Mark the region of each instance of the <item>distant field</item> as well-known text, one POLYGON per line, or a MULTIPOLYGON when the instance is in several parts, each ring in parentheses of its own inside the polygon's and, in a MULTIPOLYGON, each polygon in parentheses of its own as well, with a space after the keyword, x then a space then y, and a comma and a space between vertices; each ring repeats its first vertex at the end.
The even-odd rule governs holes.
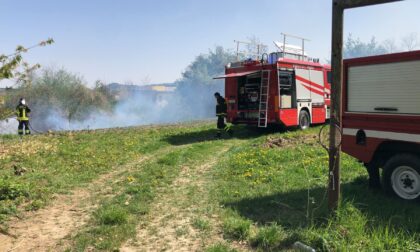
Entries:
POLYGON ((322 251, 420 251, 420 204, 406 202, 386 196, 380 191, 368 191, 366 171, 356 160, 344 154, 342 160, 342 200, 336 216, 329 215, 326 207, 327 153, 317 144, 318 127, 305 131, 276 132, 272 130, 258 131, 252 128, 236 127, 234 137, 215 140, 214 122, 199 122, 186 124, 48 134, 31 136, 21 139, 16 136, 4 135, 0 137, 0 251, 94 251, 98 250, 111 251, 277 251, 292 250, 292 243, 299 241, 322 251))

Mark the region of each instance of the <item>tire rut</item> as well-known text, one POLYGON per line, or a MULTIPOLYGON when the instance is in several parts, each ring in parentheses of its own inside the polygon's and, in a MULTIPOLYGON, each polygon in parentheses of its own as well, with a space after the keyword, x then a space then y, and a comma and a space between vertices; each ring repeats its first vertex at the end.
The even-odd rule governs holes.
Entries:
POLYGON ((208 185, 211 179, 210 172, 212 167, 218 162, 218 158, 228 151, 230 146, 224 146, 219 152, 208 159, 202 161, 203 164, 196 167, 185 165, 182 169, 176 180, 167 188, 162 188, 151 209, 150 213, 144 217, 137 229, 137 233, 136 238, 128 241, 119 249, 123 252, 140 251, 203 251, 205 247, 211 244, 224 241, 220 231, 220 226, 219 216, 206 212, 206 207, 214 207, 209 201, 209 196, 208 185), (208 221, 210 228, 204 230, 200 230, 195 223, 198 219, 208 221))
POLYGON ((23 251, 59 251, 65 248, 63 239, 67 237, 87 223, 91 215, 99 206, 99 201, 105 197, 112 197, 112 185, 103 186, 108 182, 120 178, 125 172, 129 171, 138 165, 155 158, 161 154, 178 147, 173 146, 169 146, 138 158, 134 161, 119 167, 115 167, 113 171, 102 175, 93 181, 85 188, 78 188, 65 195, 55 195, 54 198, 47 207, 34 212, 25 213, 22 218, 13 218, 8 223, 8 234, 0 233, 0 252, 23 251))

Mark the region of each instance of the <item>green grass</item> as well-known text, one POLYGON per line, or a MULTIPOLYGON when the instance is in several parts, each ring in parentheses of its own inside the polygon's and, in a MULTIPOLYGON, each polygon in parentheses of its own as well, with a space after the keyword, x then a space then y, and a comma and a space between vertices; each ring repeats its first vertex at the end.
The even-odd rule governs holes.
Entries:
POLYGON ((226 236, 240 240, 246 239, 259 250, 278 250, 289 249, 294 241, 301 241, 323 251, 352 251, 371 250, 375 251, 392 250, 401 251, 420 248, 420 218, 418 218, 419 205, 412 202, 404 202, 386 195, 382 192, 368 190, 366 173, 363 166, 347 155, 342 156, 342 192, 341 203, 336 216, 330 216, 326 204, 326 190, 328 167, 328 155, 313 139, 319 128, 313 128, 305 132, 297 131, 273 134, 269 138, 283 138, 291 140, 293 144, 287 144, 279 148, 263 148, 266 137, 260 137, 249 141, 245 144, 232 149, 218 165, 214 176, 218 178, 213 189, 213 196, 223 207, 225 216, 223 229, 226 236), (246 220, 253 225, 254 232, 247 232, 246 220))
POLYGON ((210 246, 204 251, 209 252, 237 252, 237 250, 231 248, 227 245, 223 244, 216 244, 211 246, 210 246))
POLYGON ((111 171, 117 167, 130 162, 146 154, 151 154, 159 149, 170 145, 167 138, 181 132, 192 132, 210 129, 209 125, 205 123, 198 123, 193 125, 189 124, 174 126, 150 127, 74 132, 28 136, 21 139, 13 135, 0 135, 0 225, 11 215, 19 214, 20 205, 25 205, 25 210, 35 210, 47 205, 54 193, 66 193, 73 189, 87 184, 104 173, 111 171), (23 168, 27 171, 20 176, 14 175, 14 167, 23 168))
POLYGON ((110 206, 104 207, 98 211, 96 216, 97 220, 97 222, 101 225, 122 225, 127 223, 128 221, 128 214, 127 210, 126 210, 120 206, 116 206, 112 205, 110 206))
MULTIPOLYGON (((120 172, 115 181, 104 181, 111 191, 109 196, 98 195, 99 207, 95 210, 88 223, 70 237, 70 251, 101 250, 110 251, 117 250, 126 240, 136 237, 136 229, 147 221, 144 215, 148 214, 159 193, 171 193, 170 187, 185 167, 198 167, 211 158, 220 157, 207 174, 209 183, 204 189, 210 192, 208 202, 202 203, 199 185, 191 185, 181 197, 188 197, 191 204, 182 203, 181 208, 194 208, 191 224, 200 239, 222 233, 224 240, 202 248, 206 251, 234 251, 239 246, 258 251, 275 251, 290 250, 294 242, 299 241, 315 248, 319 251, 401 251, 420 250, 420 223, 418 202, 406 202, 387 196, 382 192, 368 189, 367 174, 362 165, 347 155, 342 155, 341 182, 341 200, 336 214, 330 214, 327 208, 326 190, 328 167, 328 154, 315 142, 319 127, 303 131, 276 132, 271 130, 260 132, 242 127, 235 128, 235 137, 231 139, 214 140, 215 131, 213 123, 199 123, 168 126, 104 130, 50 135, 32 136, 21 142, 16 136, 0 136, 0 142, 5 149, 11 151, 0 157, 0 224, 12 215, 18 215, 23 210, 36 210, 50 204, 53 193, 70 193, 73 188, 85 187, 102 175, 132 163, 132 168, 120 172), (280 147, 270 148, 266 141, 282 138, 280 147), (24 168, 25 172, 19 176, 14 175, 14 167, 24 168), (151 158, 139 164, 134 161, 147 155, 151 158)), ((176 228, 176 237, 188 239, 190 228, 185 224, 176 228)))
POLYGON ((192 223, 193 227, 199 230, 203 231, 207 231, 211 230, 211 226, 209 221, 205 219, 201 218, 195 218, 192 223))
POLYGON ((250 232, 251 222, 250 220, 244 219, 238 216, 229 216, 224 220, 223 225, 223 231, 226 239, 232 239, 243 240, 248 238, 250 232))
MULTIPOLYGON (((188 164, 190 165, 199 164, 202 159, 209 156, 219 147, 221 143, 203 142, 175 149, 168 153, 158 157, 145 164, 140 165, 132 172, 124 175, 131 178, 129 182, 125 181, 118 183, 114 186, 114 191, 119 192, 112 199, 103 201, 100 207, 95 214, 96 218, 89 223, 87 228, 79 232, 75 237, 72 245, 73 251, 84 251, 89 247, 93 247, 99 250, 115 250, 126 240, 135 236, 136 232, 135 227, 142 221, 142 217, 150 211, 150 205, 155 197, 157 189, 169 186, 173 180, 177 177, 183 165, 188 164), (106 239, 112 236, 112 240, 106 239)), ((180 237, 188 234, 188 228, 181 226, 176 229, 176 235, 180 237)))
POLYGON ((279 226, 275 224, 265 226, 258 229, 257 233, 252 237, 250 239, 250 244, 254 247, 258 248, 264 251, 269 251, 274 250, 280 246, 282 242, 287 236, 284 230, 279 226))

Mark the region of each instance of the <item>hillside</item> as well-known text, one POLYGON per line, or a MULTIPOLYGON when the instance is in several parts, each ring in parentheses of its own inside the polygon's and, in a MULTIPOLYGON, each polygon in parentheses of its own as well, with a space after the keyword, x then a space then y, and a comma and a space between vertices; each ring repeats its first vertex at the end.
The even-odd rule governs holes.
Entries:
POLYGON ((0 136, 0 251, 204 251, 272 251, 291 250, 293 242, 300 241, 322 251, 390 251, 420 250, 420 221, 418 217, 419 205, 388 197, 381 192, 367 190, 367 174, 360 163, 344 154, 342 161, 342 203, 336 216, 330 216, 326 208, 327 154, 317 143, 318 127, 303 131, 292 130, 287 132, 261 131, 244 127, 235 127, 235 137, 215 140, 214 122, 198 122, 174 125, 154 126, 88 131, 54 133, 20 138, 8 135, 0 136))

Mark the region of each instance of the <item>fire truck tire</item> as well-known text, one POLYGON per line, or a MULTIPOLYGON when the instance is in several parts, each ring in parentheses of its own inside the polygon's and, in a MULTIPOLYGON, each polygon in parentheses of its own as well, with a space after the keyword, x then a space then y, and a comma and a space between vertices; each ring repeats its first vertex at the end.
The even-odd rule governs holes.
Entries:
POLYGON ((383 184, 385 189, 387 193, 392 194, 401 198, 405 200, 420 200, 420 158, 414 155, 410 154, 396 154, 387 161, 383 168, 383 184))
POLYGON ((302 130, 308 129, 310 125, 310 118, 309 113, 305 110, 301 110, 299 114, 299 128, 302 130))

